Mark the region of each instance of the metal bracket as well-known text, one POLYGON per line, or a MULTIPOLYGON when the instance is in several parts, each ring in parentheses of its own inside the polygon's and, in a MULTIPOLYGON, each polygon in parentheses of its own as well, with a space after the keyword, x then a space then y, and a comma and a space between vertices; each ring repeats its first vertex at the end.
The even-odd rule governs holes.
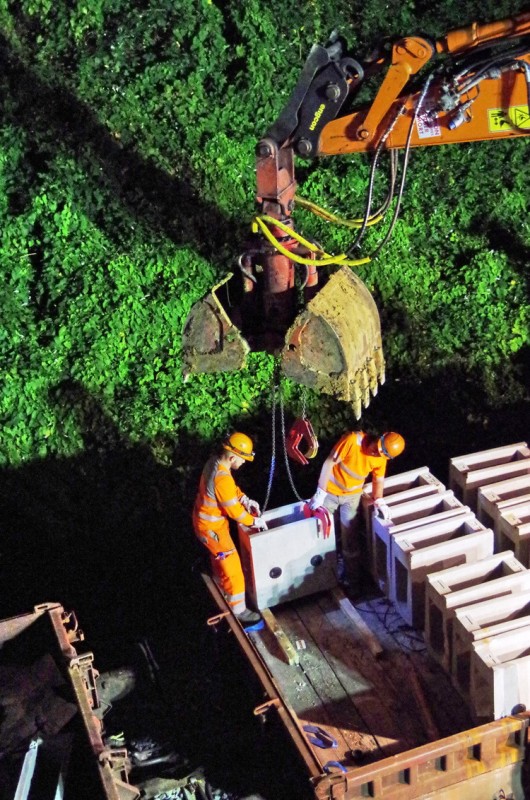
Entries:
POLYGON ((86 653, 72 659, 69 663, 69 668, 78 670, 83 680, 88 697, 91 709, 96 709, 100 707, 100 703, 96 686, 96 678, 99 673, 95 669, 92 665, 94 657, 92 653, 86 653))
POLYGON ((223 619, 230 616, 231 611, 225 611, 211 617, 207 619, 206 624, 209 626, 214 626, 218 625, 221 621, 223 619))
POLYGON ((272 708, 280 708, 280 702, 278 698, 273 698, 254 708, 253 713, 255 716, 259 716, 265 714, 272 708))

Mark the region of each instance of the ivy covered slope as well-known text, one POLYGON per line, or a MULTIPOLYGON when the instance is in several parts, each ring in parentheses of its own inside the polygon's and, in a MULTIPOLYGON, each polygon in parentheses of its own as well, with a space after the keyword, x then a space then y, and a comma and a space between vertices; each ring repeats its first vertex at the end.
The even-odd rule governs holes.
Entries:
MULTIPOLYGON (((437 36, 475 20, 489 21, 522 11, 522 2, 471 0, 439 3, 319 0, 295 3, 188 0, 85 0, 73 4, 57 0, 0 0, 2 117, 0 124, 0 219, 3 320, 0 337, 3 370, 1 464, 13 466, 47 456, 74 456, 86 447, 86 426, 102 418, 96 414, 80 420, 79 408, 95 402, 123 441, 148 443, 157 459, 171 458, 172 443, 191 436, 207 445, 233 423, 246 427, 265 425, 273 363, 269 356, 253 353, 244 372, 182 379, 180 358, 181 332, 189 310, 236 262, 254 210, 254 145, 280 112, 313 42, 324 42, 332 29, 340 30, 361 58, 386 36, 424 32, 437 36)), ((381 313, 389 377, 366 422, 391 419, 390 400, 399 385, 417 386, 471 382, 485 408, 526 401, 524 367, 528 351, 528 266, 530 249, 528 139, 416 151, 412 152, 401 218, 381 256, 359 272, 376 297, 381 313)), ((333 159, 300 167, 301 194, 343 216, 359 216, 364 206, 370 163, 363 157, 333 159)), ((318 432, 331 437, 352 421, 348 410, 335 400, 311 395, 308 400, 318 432)), ((328 251, 339 252, 351 246, 351 235, 298 210, 297 230, 322 242, 328 251)), ((294 414, 300 407, 300 388, 287 386, 287 401, 294 414)), ((382 234, 371 230, 364 246, 372 252, 382 234)))

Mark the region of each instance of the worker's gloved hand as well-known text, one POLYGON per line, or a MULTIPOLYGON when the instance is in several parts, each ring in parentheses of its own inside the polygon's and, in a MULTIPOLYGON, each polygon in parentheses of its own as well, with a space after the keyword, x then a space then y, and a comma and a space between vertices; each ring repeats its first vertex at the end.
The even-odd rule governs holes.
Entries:
POLYGON ((383 498, 377 498, 373 504, 375 513, 384 520, 387 521, 391 519, 391 513, 389 507, 385 503, 383 498))
POLYGON ((245 495, 242 496, 241 502, 247 512, 256 517, 260 517, 261 511, 259 503, 245 495))
POLYGON ((267 524, 264 518, 262 517, 256 517, 253 522, 252 525, 253 528, 259 531, 267 530, 268 528, 267 524))
POLYGON ((322 488, 318 487, 314 495, 309 501, 309 506, 311 510, 315 510, 318 508, 322 507, 326 498, 327 494, 322 488))

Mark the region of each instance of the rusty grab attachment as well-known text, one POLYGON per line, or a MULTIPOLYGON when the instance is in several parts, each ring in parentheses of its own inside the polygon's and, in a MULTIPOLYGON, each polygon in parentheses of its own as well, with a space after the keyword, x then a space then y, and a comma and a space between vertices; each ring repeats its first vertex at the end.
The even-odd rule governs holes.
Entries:
POLYGON ((192 308, 184 327, 182 359, 185 373, 230 371, 242 368, 250 351, 263 351, 279 355, 283 374, 296 382, 350 403, 357 419, 385 379, 379 315, 373 298, 361 279, 343 261, 327 255, 319 246, 304 239, 294 231, 291 215, 296 187, 292 148, 281 148, 271 139, 263 139, 257 150, 258 204, 262 212, 255 220, 254 239, 239 259, 242 281, 234 287, 230 274, 192 308))
MULTIPOLYGON (((281 367, 285 376, 296 382, 350 403, 357 419, 385 379, 380 323, 376 305, 366 286, 348 267, 340 267, 294 319, 287 332, 284 345, 280 350, 278 328, 269 329, 246 338, 225 311, 217 295, 218 286, 192 308, 185 325, 183 340, 183 364, 186 373, 226 371, 241 369, 250 350, 263 350, 280 354, 281 367)), ((250 312, 246 322, 256 329, 260 316, 250 312)))

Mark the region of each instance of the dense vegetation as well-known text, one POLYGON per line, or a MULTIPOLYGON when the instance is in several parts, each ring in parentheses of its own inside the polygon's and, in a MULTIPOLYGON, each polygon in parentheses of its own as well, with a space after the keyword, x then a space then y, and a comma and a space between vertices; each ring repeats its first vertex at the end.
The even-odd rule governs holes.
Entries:
MULTIPOLYGON (((474 20, 488 21, 521 11, 520 1, 354 2, 308 0, 295 4, 198 0, 54 2, 50 0, 1 0, 0 234, 3 317, 0 345, 3 365, 1 463, 10 468, 40 459, 77 456, 96 443, 100 453, 110 451, 116 442, 146 445, 157 463, 186 471, 185 441, 207 446, 233 424, 268 436, 273 359, 253 353, 244 372, 182 379, 180 362, 181 330, 191 305, 228 271, 239 254, 254 208, 254 145, 281 110, 313 41, 323 42, 335 27, 361 57, 386 36, 424 31, 436 36, 474 20)), ((489 410, 526 407, 529 248, 527 139, 413 151, 401 220, 380 258, 359 270, 381 309, 389 379, 362 422, 371 425, 406 423, 405 407, 423 397, 433 424, 445 413, 431 400, 441 382, 465 418, 487 427, 489 410)), ((317 166, 301 165, 302 194, 336 212, 356 216, 363 210, 369 167, 364 157, 330 159, 317 166)), ((333 399, 307 394, 314 427, 326 439, 352 423, 351 410, 333 399)), ((298 211, 297 228, 337 253, 351 245, 351 234, 298 211)), ((288 413, 299 413, 303 396, 299 387, 284 385, 288 413)), ((373 250, 382 233, 369 232, 365 248, 373 250)), ((420 412, 414 405, 407 410, 411 420, 420 412)))
MULTIPOLYGON (((232 726, 245 751, 237 755, 225 714, 214 732, 212 711, 249 716, 244 694, 249 681, 204 652, 204 619, 212 611, 194 566, 198 556, 188 520, 200 470, 212 443, 233 425, 255 436, 258 458, 239 475, 242 487, 261 502, 266 493, 274 444, 278 463, 270 505, 293 500, 280 450, 281 421, 276 414, 276 436, 270 435, 274 358, 255 352, 243 372, 182 377, 181 332, 191 306, 234 267, 254 212, 254 147, 283 107, 313 42, 323 42, 337 28, 361 60, 386 37, 424 32, 436 37, 476 20, 483 23, 523 11, 523 0, 301 0, 290 2, 251 0, 0 0, 0 276, 2 293, 0 427, 0 619, 29 610, 36 603, 55 601, 75 610, 85 630, 124 653, 123 641, 149 635, 179 692, 178 721, 171 729, 188 749, 194 736, 198 763, 209 763, 213 752, 224 769, 231 763, 252 778, 266 757, 232 726), (225 707, 221 705, 219 674, 227 674, 225 707)), ((376 260, 358 269, 380 307, 388 378, 360 422, 368 429, 397 429, 407 438, 401 469, 427 465, 443 480, 448 456, 525 439, 530 428, 528 287, 530 254, 528 139, 412 151, 401 217, 388 244, 376 260)), ((370 165, 362 155, 299 164, 300 194, 340 215, 359 216, 364 208, 370 165)), ((310 467, 291 465, 298 491, 310 495, 327 448, 344 429, 357 423, 346 404, 283 382, 287 424, 306 405, 322 447, 310 467)), ((297 208, 296 229, 335 254, 351 247, 353 235, 297 208)), ((370 228, 363 247, 371 253, 384 234, 370 228)), ((107 649, 93 646, 101 669, 107 649)))

